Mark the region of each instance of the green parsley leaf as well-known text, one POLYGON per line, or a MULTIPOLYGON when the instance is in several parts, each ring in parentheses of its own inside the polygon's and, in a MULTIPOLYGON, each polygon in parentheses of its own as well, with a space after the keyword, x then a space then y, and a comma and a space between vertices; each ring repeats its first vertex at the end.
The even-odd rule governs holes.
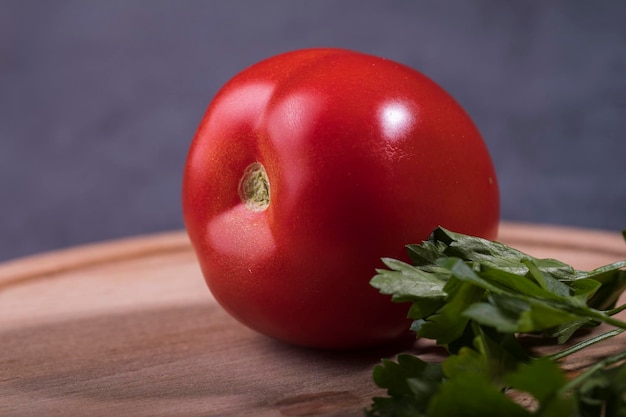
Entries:
POLYGON ((412 265, 392 259, 383 260, 388 269, 379 269, 370 284, 384 294, 391 295, 394 302, 410 302, 409 317, 415 320, 411 327, 418 337, 431 339, 448 350, 449 356, 443 363, 428 363, 410 354, 399 355, 396 362, 386 359, 374 369, 374 382, 387 390, 388 397, 376 398, 365 414, 372 417, 471 416, 505 415, 510 416, 575 417, 626 416, 626 350, 602 360, 572 380, 568 380, 556 361, 626 331, 626 323, 613 316, 626 309, 626 305, 616 307, 616 303, 626 286, 626 260, 587 271, 580 271, 558 260, 536 258, 502 244, 437 228, 425 243, 407 246, 412 265), (595 326, 601 323, 615 328, 544 357, 535 357, 525 350, 518 337, 524 334, 543 335, 562 345, 583 327, 595 326), (531 396, 537 404, 532 410, 522 407, 509 392, 531 396))
POLYGON ((521 365, 517 371, 506 376, 506 381, 511 388, 528 393, 533 396, 540 406, 536 414, 543 415, 566 416, 570 416, 575 408, 575 400, 571 396, 567 397, 560 395, 560 390, 568 381, 565 374, 554 361, 546 358, 542 358, 525 365, 521 365))
POLYGON ((530 412, 517 404, 510 398, 505 395, 482 374, 474 374, 450 379, 444 384, 432 400, 427 412, 427 416, 481 417, 492 416, 523 417, 530 416, 530 412))
POLYGON ((374 368, 373 375, 374 381, 379 387, 387 389, 388 397, 374 397, 371 409, 366 412, 366 416, 375 417, 380 416, 397 417, 424 416, 430 399, 438 389, 443 379, 442 369, 439 364, 425 362, 412 355, 402 354, 397 357, 397 362, 385 359, 382 363, 374 368))

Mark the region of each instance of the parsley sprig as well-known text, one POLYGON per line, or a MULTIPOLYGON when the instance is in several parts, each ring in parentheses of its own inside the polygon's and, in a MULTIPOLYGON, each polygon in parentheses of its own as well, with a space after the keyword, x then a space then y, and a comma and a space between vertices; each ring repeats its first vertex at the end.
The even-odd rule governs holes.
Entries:
POLYGON ((420 338, 431 339, 450 353, 443 362, 427 362, 412 354, 399 354, 395 361, 386 359, 373 370, 373 379, 378 386, 387 390, 388 397, 376 397, 366 413, 367 417, 520 416, 564 417, 626 416, 626 350, 605 357, 574 378, 570 378, 559 365, 559 360, 626 331, 626 322, 615 317, 626 305, 615 306, 626 286, 626 260, 588 271, 581 271, 555 259, 539 259, 502 244, 437 228, 423 244, 407 246, 411 264, 389 258, 383 260, 388 269, 380 269, 370 283, 382 293, 391 295, 394 302, 410 302, 409 318, 413 319, 412 329, 420 338), (524 335, 542 336, 562 347, 581 328, 595 327, 601 324, 612 327, 608 331, 549 354, 539 354, 527 348, 521 340, 524 335))

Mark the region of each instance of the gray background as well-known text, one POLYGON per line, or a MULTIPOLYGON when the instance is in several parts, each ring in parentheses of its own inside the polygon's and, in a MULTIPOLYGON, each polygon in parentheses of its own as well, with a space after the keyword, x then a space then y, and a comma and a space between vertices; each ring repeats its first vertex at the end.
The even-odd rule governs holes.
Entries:
POLYGON ((189 143, 206 107, 218 88, 237 72, 256 61, 286 50, 316 46, 345 47, 383 56, 408 64, 428 75, 455 96, 474 119, 490 149, 500 178, 503 219, 619 230, 626 226, 626 1, 372 1, 356 0, 280 1, 0 1, 0 261, 47 250, 118 237, 182 228, 180 197, 181 172, 189 143))

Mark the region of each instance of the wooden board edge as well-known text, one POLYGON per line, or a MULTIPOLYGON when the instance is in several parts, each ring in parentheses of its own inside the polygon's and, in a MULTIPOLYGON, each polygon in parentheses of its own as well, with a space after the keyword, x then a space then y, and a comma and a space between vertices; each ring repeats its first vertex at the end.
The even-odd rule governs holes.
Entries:
MULTIPOLYGON (((57 250, 15 259, 0 264, 0 289, 25 281, 58 274, 67 271, 123 260, 134 259, 168 253, 191 251, 192 248, 185 230, 177 230, 100 242, 57 250)), ((498 240, 514 247, 517 245, 567 248, 612 254, 626 258, 626 245, 620 233, 616 232, 543 224, 502 221, 498 240)))
POLYGON ((69 271, 107 263, 152 256, 162 254, 191 251, 192 247, 185 231, 168 231, 159 233, 130 237, 66 248, 19 258, 0 264, 0 290, 22 282, 58 274, 69 271))
POLYGON ((546 224, 514 222, 501 222, 498 240, 514 248, 516 245, 548 247, 570 249, 592 253, 601 253, 626 258, 626 242, 619 231, 614 231, 546 224))

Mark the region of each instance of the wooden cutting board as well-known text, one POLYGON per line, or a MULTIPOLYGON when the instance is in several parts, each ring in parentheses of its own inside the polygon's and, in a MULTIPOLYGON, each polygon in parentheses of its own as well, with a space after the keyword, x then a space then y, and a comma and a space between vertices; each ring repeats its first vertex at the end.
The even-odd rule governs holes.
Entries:
MULTIPOLYGON (((182 231, 85 246, 34 256, 0 264, 0 416, 10 417, 47 416, 125 416, 130 417, 193 416, 360 416, 372 396, 384 394, 372 382, 371 371, 381 358, 391 356, 400 351, 398 347, 385 350, 335 353, 291 347, 259 335, 235 322, 215 302, 206 287, 186 236, 182 231)), ((535 225, 503 223, 499 240, 535 256, 558 258, 580 269, 588 269, 626 258, 626 245, 618 233, 535 225)), ((570 358, 565 366, 571 369, 581 368, 596 356, 623 347, 626 339, 620 337, 579 357, 570 358)), ((438 356, 437 349, 419 340, 414 346, 403 348, 427 357, 438 356)))

